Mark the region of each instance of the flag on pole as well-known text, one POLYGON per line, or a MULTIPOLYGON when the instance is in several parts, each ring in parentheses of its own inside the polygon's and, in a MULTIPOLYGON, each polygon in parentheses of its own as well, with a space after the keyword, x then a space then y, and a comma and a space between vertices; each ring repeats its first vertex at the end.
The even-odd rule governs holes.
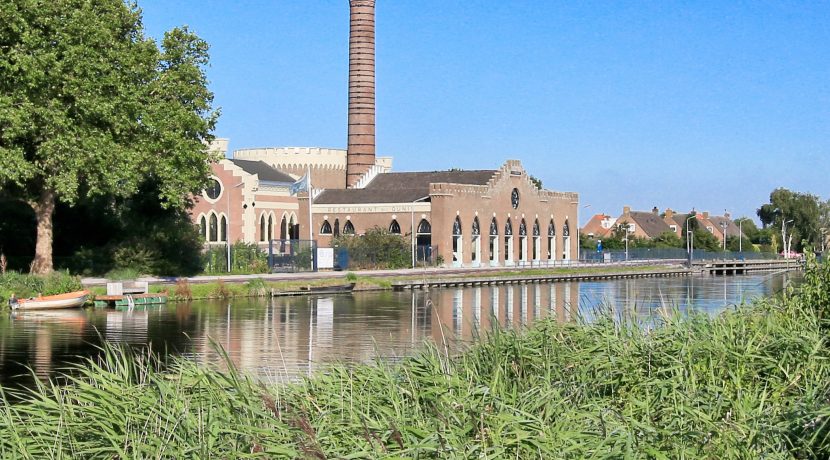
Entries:
POLYGON ((292 184, 290 186, 290 194, 295 195, 300 192, 308 191, 309 185, 309 178, 308 174, 306 174, 292 184))

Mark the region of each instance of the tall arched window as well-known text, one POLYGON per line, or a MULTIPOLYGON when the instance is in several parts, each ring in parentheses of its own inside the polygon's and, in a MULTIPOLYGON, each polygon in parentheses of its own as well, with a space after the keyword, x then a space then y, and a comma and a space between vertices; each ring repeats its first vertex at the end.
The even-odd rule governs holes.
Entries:
POLYGON ((205 216, 203 214, 200 219, 200 231, 201 237, 205 240, 207 240, 207 233, 206 235, 207 229, 207 221, 205 216))
POLYGON ((355 229, 353 225, 350 220, 347 220, 343 228, 343 233, 346 235, 354 235, 355 233, 355 229))
POLYGON ((321 235, 327 235, 332 234, 332 229, 331 225, 328 220, 324 220, 324 221, 321 227, 320 232, 321 235))
POLYGON ((267 231, 265 214, 263 213, 260 218, 259 227, 260 225, 260 240, 261 242, 265 242, 267 238, 266 229, 267 231))
POLYGON ((218 218, 215 213, 211 213, 209 220, 209 226, 208 241, 214 242, 218 241, 218 218))
POLYGON ((461 264, 463 260, 462 247, 462 226, 461 221, 459 216, 457 216, 454 222, 452 232, 452 252, 453 264, 457 265, 461 264))
POLYGON ((477 215, 474 219, 472 226, 471 247, 471 261, 474 266, 479 266, 480 264, 481 241, 480 240, 480 223, 477 215))
POLYGON ((567 218, 564 224, 562 234, 563 232, 563 260, 571 260, 570 247, 570 239, 569 222, 567 218))
POLYGON ((336 218, 334 222, 333 235, 335 237, 341 236, 340 235, 340 226, 339 219, 336 218))
POLYGON ((498 262, 498 246, 499 248, 498 239, 498 226, 497 221, 495 217, 493 217, 490 224, 489 231, 489 260, 492 266, 493 265, 498 262))
POLYGON ((292 213, 289 219, 288 226, 287 228, 289 236, 289 239, 298 239, 298 229, 296 225, 295 224, 295 217, 292 213))
POLYGON ((548 231, 547 235, 548 235, 548 255, 547 259, 552 260, 556 258, 556 240, 555 242, 556 233, 554 221, 555 220, 551 219, 549 224, 548 231))
POLYGON ((534 261, 539 261, 541 258, 541 232, 539 222, 537 218, 534 222, 532 233, 533 233, 533 240, 532 257, 534 261))
POLYGON ((528 260, 528 250, 527 231, 525 219, 524 218, 520 221, 519 232, 519 251, 520 261, 524 262, 528 260))
POLYGON ((287 219, 285 215, 283 215, 280 225, 280 238, 278 239, 284 240, 289 239, 288 234, 288 224, 287 219))
POLYGON ((401 229, 399 223, 394 218, 391 223, 389 228, 389 232, 393 234, 399 234, 401 233, 401 229))
POLYGON ((513 232, 512 223, 509 217, 505 225, 504 239, 505 245, 505 264, 512 264, 514 259, 513 258, 513 232))
POLYGON ((221 218, 220 227, 221 241, 228 241, 228 237, 227 233, 228 227, 227 223, 226 216, 223 215, 221 218))

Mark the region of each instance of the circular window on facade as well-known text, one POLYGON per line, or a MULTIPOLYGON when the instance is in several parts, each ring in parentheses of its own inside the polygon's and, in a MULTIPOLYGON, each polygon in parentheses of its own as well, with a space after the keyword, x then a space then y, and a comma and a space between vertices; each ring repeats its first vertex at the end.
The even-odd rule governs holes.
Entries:
POLYGON ((511 202, 512 206, 514 209, 518 208, 519 204, 519 192, 517 188, 512 189, 511 198, 511 202))
POLYGON ((204 193, 206 197, 212 200, 216 200, 221 195, 222 187, 219 181, 215 179, 210 179, 208 185, 205 189, 204 193))

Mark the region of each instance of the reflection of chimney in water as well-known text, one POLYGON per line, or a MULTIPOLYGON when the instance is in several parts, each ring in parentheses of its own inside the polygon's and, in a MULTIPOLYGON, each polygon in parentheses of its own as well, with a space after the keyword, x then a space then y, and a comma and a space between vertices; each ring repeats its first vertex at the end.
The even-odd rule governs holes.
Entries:
POLYGON ((347 187, 354 187, 359 180, 375 163, 375 0, 350 0, 349 78, 348 127, 347 168, 347 187))

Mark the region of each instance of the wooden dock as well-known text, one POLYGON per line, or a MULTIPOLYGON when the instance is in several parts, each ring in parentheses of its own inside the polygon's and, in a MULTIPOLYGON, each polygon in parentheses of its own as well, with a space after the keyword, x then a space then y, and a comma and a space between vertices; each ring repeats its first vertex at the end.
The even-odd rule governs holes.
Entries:
POLYGON ((694 261, 691 268, 697 273, 701 273, 713 275, 741 275, 755 272, 770 271, 797 270, 802 269, 804 265, 803 261, 794 259, 779 259, 775 260, 718 260, 694 261))
POLYGON ((523 276, 524 275, 492 277, 457 277, 449 278, 412 280, 393 282, 391 287, 397 291, 413 289, 486 286, 520 284, 532 284, 558 282, 600 281, 602 280, 646 278, 688 276, 692 273, 686 268, 679 269, 636 271, 618 273, 592 274, 558 274, 523 276))
POLYGON ((140 306, 166 304, 168 299, 167 294, 161 293, 148 293, 144 294, 108 295, 103 295, 95 296, 94 301, 95 308, 132 308, 136 306, 140 306))

